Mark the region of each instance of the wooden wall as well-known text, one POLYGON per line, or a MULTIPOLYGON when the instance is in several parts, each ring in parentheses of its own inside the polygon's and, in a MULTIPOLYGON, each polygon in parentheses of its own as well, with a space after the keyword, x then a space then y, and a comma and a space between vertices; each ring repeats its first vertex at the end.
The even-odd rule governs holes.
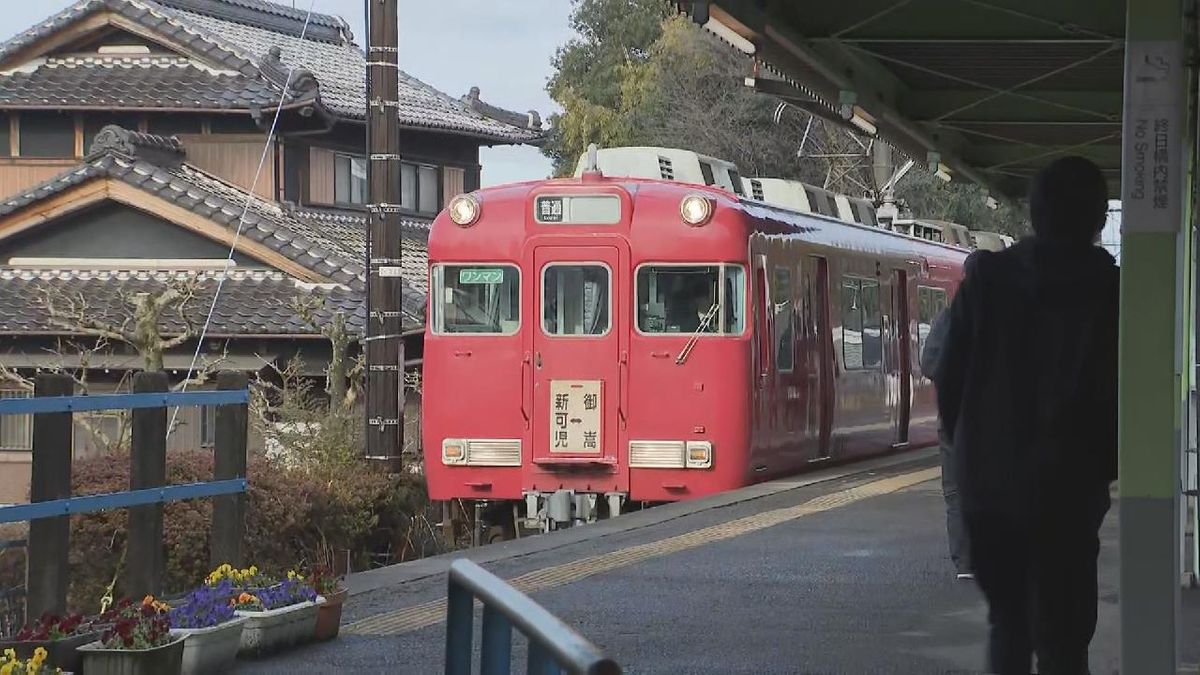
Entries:
MULTIPOLYGON (((259 134, 208 134, 204 135, 178 135, 187 152, 187 162, 227 181, 248 190, 254 185, 255 175, 262 157, 266 136, 259 134)), ((264 164, 255 189, 255 194, 269 200, 275 200, 275 169, 274 148, 264 164)))
POLYGON ((335 161, 336 153, 331 149, 312 147, 310 151, 309 166, 309 203, 318 204, 335 204, 335 161))
POLYGON ((62 173, 69 168, 76 166, 80 160, 72 159, 36 159, 0 158, 0 198, 6 198, 22 192, 62 173))

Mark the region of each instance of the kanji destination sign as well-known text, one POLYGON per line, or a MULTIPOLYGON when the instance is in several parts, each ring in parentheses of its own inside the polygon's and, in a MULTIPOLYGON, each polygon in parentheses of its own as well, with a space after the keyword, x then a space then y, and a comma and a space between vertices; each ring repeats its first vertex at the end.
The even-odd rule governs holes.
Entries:
POLYGON ((598 380, 578 381, 553 380, 550 389, 550 449, 552 453, 569 454, 599 454, 601 450, 602 414, 602 382, 598 380))

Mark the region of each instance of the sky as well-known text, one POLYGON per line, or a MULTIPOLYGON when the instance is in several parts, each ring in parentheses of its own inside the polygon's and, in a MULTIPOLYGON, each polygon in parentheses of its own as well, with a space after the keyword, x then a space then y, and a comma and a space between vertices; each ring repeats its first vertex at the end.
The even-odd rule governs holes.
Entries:
MULTIPOLYGON (((566 0, 528 0, 497 2, 478 0, 400 0, 400 66, 405 72, 456 98, 468 92, 471 86, 480 86, 482 100, 515 111, 537 110, 545 121, 558 108, 545 92, 545 84, 552 71, 550 63, 557 47, 573 36, 567 22, 571 3, 566 0)), ((481 148, 482 179, 484 186, 547 177, 552 165, 535 147, 511 147, 481 148)), ((72 4, 74 0, 38 0, 34 2, 4 2, 6 19, 0 37, 4 40, 72 4)), ((358 44, 366 44, 362 0, 275 0, 283 4, 344 17, 351 26, 358 44)))

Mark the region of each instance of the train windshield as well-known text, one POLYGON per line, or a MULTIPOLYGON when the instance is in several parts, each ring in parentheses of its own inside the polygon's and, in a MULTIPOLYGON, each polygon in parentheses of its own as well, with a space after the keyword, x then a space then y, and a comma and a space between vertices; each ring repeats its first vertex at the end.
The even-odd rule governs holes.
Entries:
POLYGON ((644 265, 638 269, 636 280, 638 329, 644 334, 691 334, 699 331, 706 334, 741 334, 745 321, 744 269, 735 265, 664 265, 644 265), (714 318, 705 324, 704 317, 715 308, 714 318))
POLYGON ((434 332, 457 334, 462 333, 504 335, 515 334, 519 328, 520 274, 514 265, 438 265, 433 268, 434 299, 432 303, 434 332))

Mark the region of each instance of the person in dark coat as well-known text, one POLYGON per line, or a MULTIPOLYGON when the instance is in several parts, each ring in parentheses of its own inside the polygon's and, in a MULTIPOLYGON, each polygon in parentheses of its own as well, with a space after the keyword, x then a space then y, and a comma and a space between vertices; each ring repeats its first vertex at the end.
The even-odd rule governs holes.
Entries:
MULTIPOLYGON (((970 555, 969 541, 962 515, 961 503, 955 469, 953 450, 950 444, 949 435, 942 426, 939 418, 938 436, 942 473, 942 490, 946 505, 947 537, 951 559, 956 571, 956 577, 960 580, 974 580, 970 555)), ((925 339, 919 361, 922 373, 927 378, 933 381, 949 324, 949 312, 947 307, 935 318, 925 339)), ((973 264, 973 254, 964 261, 964 272, 968 273, 973 264)))
POLYGON ((953 450, 974 571, 989 606, 989 659, 991 673, 1029 675, 1035 651, 1040 674, 1088 674, 1088 649, 1097 620, 1099 529, 1110 506, 1109 489, 1117 470, 1117 355, 1119 272, 1113 257, 1096 244, 1107 214, 1107 188, 1102 172, 1087 159, 1072 157, 1057 160, 1035 177, 1030 196, 1030 216, 1035 235, 1001 252, 978 252, 951 305, 945 343, 934 374, 940 416, 953 450))

